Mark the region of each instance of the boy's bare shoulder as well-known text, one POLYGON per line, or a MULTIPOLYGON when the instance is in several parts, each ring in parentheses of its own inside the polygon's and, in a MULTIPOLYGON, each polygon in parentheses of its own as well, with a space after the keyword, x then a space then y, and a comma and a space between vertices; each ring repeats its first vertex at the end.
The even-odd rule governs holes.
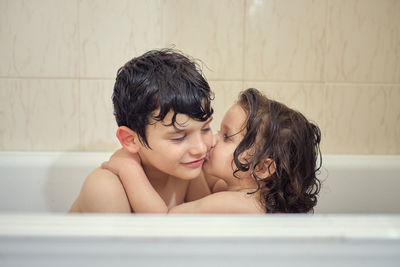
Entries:
POLYGON ((82 187, 80 194, 71 211, 90 212, 117 213, 131 213, 131 208, 126 193, 118 176, 107 170, 99 168, 97 168, 88 175, 82 187))

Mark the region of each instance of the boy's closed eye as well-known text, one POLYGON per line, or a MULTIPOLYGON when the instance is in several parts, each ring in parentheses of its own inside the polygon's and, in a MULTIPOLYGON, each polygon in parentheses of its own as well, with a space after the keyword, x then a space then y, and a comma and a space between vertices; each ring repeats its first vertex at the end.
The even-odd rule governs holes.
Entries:
MULTIPOLYGON (((172 141, 177 142, 183 141, 186 137, 187 136, 186 133, 184 135, 177 137, 175 137, 171 138, 172 141)), ((211 132, 211 128, 209 127, 207 127, 200 130, 204 133, 208 133, 210 130, 211 132)))
POLYGON ((206 133, 210 131, 211 131, 211 127, 208 125, 201 129, 202 132, 206 133))
POLYGON ((182 141, 186 138, 186 134, 183 135, 178 137, 171 138, 171 141, 177 142, 181 142, 182 141))

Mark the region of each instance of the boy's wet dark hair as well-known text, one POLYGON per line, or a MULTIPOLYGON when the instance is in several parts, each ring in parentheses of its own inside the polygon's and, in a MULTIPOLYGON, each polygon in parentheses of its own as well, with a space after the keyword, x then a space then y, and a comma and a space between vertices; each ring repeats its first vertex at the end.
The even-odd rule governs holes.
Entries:
POLYGON ((211 105, 212 95, 209 85, 203 76, 196 62, 176 50, 170 49, 164 49, 162 50, 153 50, 131 60, 118 70, 112 98, 114 107, 114 113, 118 126, 126 126, 138 134, 140 142, 148 147, 149 145, 146 135, 146 126, 151 123, 151 119, 158 121, 162 121, 170 110, 174 112, 171 125, 175 126, 176 115, 179 113, 188 115, 191 118, 200 121, 205 121, 212 115, 213 111, 211 105))
POLYGON ((246 123, 246 133, 243 139, 234 152, 234 161, 238 171, 251 171, 258 185, 258 190, 261 190, 261 202, 265 205, 267 213, 300 213, 312 211, 317 202, 317 198, 320 188, 320 182, 316 175, 322 164, 320 148, 321 133, 319 128, 308 120, 300 113, 287 107, 283 104, 269 99, 255 89, 250 88, 242 92, 237 103, 245 110, 248 116, 246 123), (270 177, 257 177, 256 171, 263 167, 267 159, 271 159, 269 169, 275 167, 275 171, 270 177), (239 160, 244 152, 248 153, 244 163, 239 160), (320 161, 317 167, 318 156, 320 161))

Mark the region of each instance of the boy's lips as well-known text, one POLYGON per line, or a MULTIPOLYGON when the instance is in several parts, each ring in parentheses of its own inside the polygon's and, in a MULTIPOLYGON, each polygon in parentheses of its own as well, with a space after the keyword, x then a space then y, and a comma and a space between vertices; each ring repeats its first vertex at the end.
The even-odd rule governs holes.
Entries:
POLYGON ((188 167, 195 168, 202 166, 203 163, 206 157, 205 157, 201 158, 201 159, 189 162, 181 163, 184 165, 188 167))

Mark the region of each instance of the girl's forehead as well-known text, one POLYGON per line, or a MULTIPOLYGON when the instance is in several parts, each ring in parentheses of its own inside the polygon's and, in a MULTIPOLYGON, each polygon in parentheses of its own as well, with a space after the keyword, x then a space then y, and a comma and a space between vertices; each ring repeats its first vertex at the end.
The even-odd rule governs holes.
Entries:
POLYGON ((239 105, 237 104, 232 105, 230 108, 226 113, 223 119, 223 122, 229 125, 234 126, 237 128, 243 128, 247 119, 247 114, 243 108, 239 105))

